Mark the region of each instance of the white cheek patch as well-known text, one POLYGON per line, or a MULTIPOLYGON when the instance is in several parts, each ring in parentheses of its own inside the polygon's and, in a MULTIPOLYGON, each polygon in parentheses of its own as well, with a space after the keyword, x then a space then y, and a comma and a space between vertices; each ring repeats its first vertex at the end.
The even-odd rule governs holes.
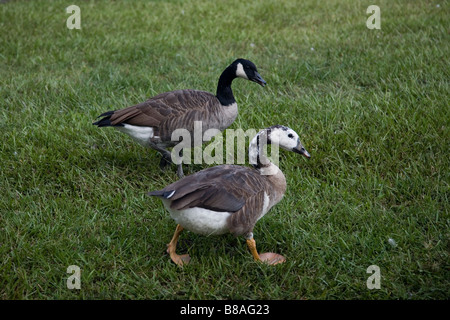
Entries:
POLYGON ((236 71, 236 76, 239 77, 243 78, 248 80, 248 78, 245 72, 242 64, 240 63, 238 63, 236 71))
POLYGON ((294 136, 293 138, 289 138, 287 134, 285 135, 283 135, 282 142, 286 147, 290 149, 296 147, 297 145, 297 139, 294 134, 294 136))
POLYGON ((271 135, 271 139, 272 143, 276 143, 281 147, 285 149, 289 150, 297 146, 297 142, 298 136, 292 132, 280 130, 275 130, 277 131, 272 131, 271 135), (293 134, 293 138, 289 138, 288 136, 289 134, 293 134))

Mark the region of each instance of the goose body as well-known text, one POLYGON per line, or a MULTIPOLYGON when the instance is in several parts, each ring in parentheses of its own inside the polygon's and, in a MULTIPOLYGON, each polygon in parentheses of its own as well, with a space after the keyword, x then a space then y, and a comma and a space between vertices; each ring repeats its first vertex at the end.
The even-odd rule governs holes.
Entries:
POLYGON ((191 232, 204 235, 218 235, 230 232, 236 235, 244 235, 250 232, 257 221, 261 218, 277 203, 281 200, 286 189, 286 180, 280 169, 275 176, 262 176, 257 169, 233 165, 220 165, 203 170, 193 175, 169 185, 161 191, 167 197, 162 197, 163 203, 175 222, 191 232))
MULTIPOLYGON (((181 141, 172 139, 172 133, 177 129, 186 129, 191 135, 191 141, 195 141, 193 137, 195 121, 202 121, 202 133, 209 129, 216 129, 223 131, 234 122, 238 113, 238 107, 231 88, 232 81, 238 77, 253 81, 263 86, 267 84, 258 73, 255 65, 250 61, 243 59, 237 59, 223 71, 219 79, 216 95, 205 91, 188 89, 172 91, 159 94, 139 104, 119 110, 105 112, 99 116, 100 120, 93 123, 99 127, 112 126, 127 134, 143 146, 152 148, 160 152, 163 156, 160 166, 163 167, 172 160, 171 155, 167 148, 173 147, 181 141)), ((181 164, 177 166, 179 177, 184 176, 181 164)))
MULTIPOLYGON (((249 156, 254 168, 234 165, 221 165, 205 169, 175 182, 161 190, 150 192, 149 195, 160 197, 171 216, 178 225, 176 235, 185 229, 198 234, 207 235, 218 235, 226 233, 232 233, 237 236, 245 236, 255 259, 260 260, 262 255, 257 254, 253 238, 253 229, 258 220, 262 218, 266 213, 282 199, 286 189, 286 180, 282 171, 263 154, 262 149, 265 143, 277 144, 285 149, 302 154, 309 158, 309 154, 303 147, 297 135, 293 130, 283 126, 274 126, 259 132, 251 142, 249 150, 249 156)), ((174 237, 169 245, 169 252, 173 261, 181 266, 188 261, 188 256, 179 256, 174 253, 178 236, 174 237)), ((270 253, 264 256, 269 263, 277 263, 285 260, 279 255, 270 253)))

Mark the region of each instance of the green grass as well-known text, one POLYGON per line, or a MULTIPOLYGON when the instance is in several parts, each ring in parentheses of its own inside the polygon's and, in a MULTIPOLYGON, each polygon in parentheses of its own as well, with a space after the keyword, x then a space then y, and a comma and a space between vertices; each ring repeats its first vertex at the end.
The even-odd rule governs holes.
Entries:
MULTIPOLYGON (((66 29, 67 8, 73 1, 11 1, 0 4, 0 125, 2 136, 0 147, 0 299, 442 299, 449 299, 449 143, 449 3, 445 1, 376 1, 381 9, 381 30, 366 29, 366 8, 373 2, 268 0, 260 1, 80 1, 75 2, 81 9, 81 30, 66 29), (241 111, 231 128, 258 129, 280 123, 296 130, 312 157, 309 162, 295 154, 283 153, 280 164, 289 184, 285 198, 258 223, 254 231, 259 251, 275 251, 288 257, 285 264, 273 267, 254 263, 243 239, 231 236, 203 237, 186 232, 181 235, 178 252, 189 252, 193 262, 182 270, 170 262, 165 250, 176 226, 158 199, 146 197, 148 191, 159 189, 177 179, 175 171, 159 172, 159 155, 134 143, 129 137, 111 129, 98 129, 90 124, 103 111, 132 105, 160 92, 184 88, 195 88, 214 92, 221 69, 240 56, 253 60, 268 84, 265 88, 237 79, 232 86, 241 111), (81 290, 69 290, 66 286, 68 265, 78 265, 81 269, 81 290), (366 288, 368 266, 380 266, 382 288, 370 290, 366 288), (387 241, 394 238, 396 247, 387 241)), ((192 173, 206 166, 194 165, 185 170, 192 173)))

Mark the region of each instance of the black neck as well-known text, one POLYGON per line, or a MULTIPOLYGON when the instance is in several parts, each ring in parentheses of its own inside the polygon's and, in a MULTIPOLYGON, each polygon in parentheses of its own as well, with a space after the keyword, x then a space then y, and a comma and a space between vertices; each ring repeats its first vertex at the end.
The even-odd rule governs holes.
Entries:
POLYGON ((235 70, 235 66, 229 66, 224 70, 219 79, 216 95, 222 105, 228 106, 236 102, 231 87, 232 82, 236 77, 235 70))
POLYGON ((251 150, 249 150, 249 152, 256 153, 256 162, 251 165, 256 169, 260 169, 264 168, 269 167, 271 163, 269 159, 265 154, 264 152, 264 148, 267 144, 271 144, 270 138, 268 137, 268 133, 267 131, 263 131, 259 133, 258 133, 256 137, 256 146, 252 145, 250 146, 251 150))

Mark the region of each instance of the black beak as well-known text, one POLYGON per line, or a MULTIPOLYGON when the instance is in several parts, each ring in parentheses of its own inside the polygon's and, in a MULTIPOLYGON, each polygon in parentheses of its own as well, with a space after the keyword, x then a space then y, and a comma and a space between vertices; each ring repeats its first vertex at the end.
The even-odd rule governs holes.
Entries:
POLYGON ((294 152, 302 155, 309 159, 310 157, 311 159, 311 156, 306 150, 304 147, 299 147, 301 148, 293 148, 292 152, 293 150, 294 152))
POLYGON ((267 84, 265 80, 263 79, 259 73, 255 71, 254 74, 254 78, 251 79, 251 81, 253 81, 259 84, 263 87, 267 84))

